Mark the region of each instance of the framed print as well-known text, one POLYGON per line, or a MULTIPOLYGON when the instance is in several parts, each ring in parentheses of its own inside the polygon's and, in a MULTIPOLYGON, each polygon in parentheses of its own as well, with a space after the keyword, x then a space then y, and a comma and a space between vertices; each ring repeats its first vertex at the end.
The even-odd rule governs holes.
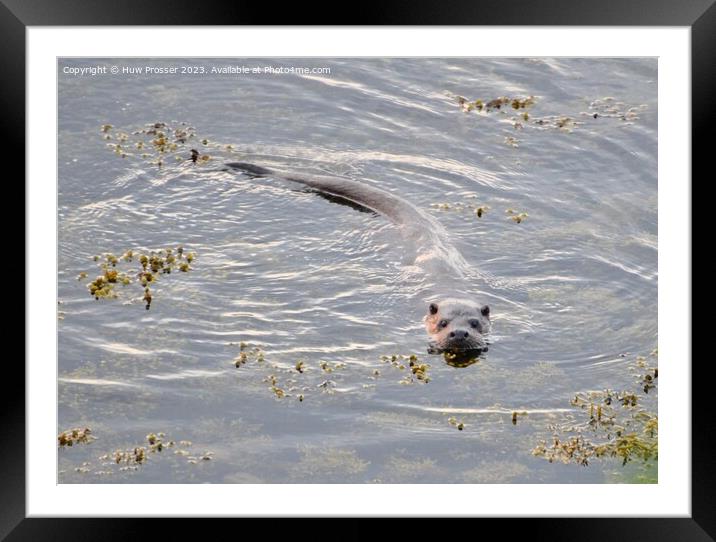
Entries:
POLYGON ((11 405, 6 430, 26 463, 6 462, 2 498, 7 539, 51 538, 58 518, 161 517, 569 517, 562 526, 531 519, 530 527, 566 540, 579 527, 591 541, 616 530, 623 536, 708 540, 713 532, 710 452, 706 369, 691 362, 691 165, 704 160, 712 86, 714 8, 707 2, 645 9, 634 1, 615 13, 590 3, 571 4, 570 12, 525 1, 513 10, 434 10, 425 5, 406 12, 390 9, 362 26, 261 26, 261 13, 173 4, 141 7, 4 2, 3 12, 5 96, 9 133, 26 133, 26 362, 25 393, 11 405))

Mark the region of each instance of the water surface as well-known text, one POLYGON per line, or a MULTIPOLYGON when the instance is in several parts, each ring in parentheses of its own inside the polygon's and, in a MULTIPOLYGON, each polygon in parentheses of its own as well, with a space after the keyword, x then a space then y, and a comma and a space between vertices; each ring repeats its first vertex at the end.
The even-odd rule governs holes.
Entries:
POLYGON ((59 60, 59 300, 58 431, 88 425, 98 440, 59 451, 60 482, 99 483, 251 482, 590 483, 629 479, 619 462, 593 462, 588 468, 550 463, 529 453, 553 424, 581 416, 568 403, 577 391, 628 388, 635 382, 628 368, 635 355, 648 354, 657 343, 657 65, 656 59, 515 59, 89 60, 59 60), (274 180, 259 180, 224 169, 223 162, 240 160, 297 171, 350 176, 397 194, 437 217, 474 271, 474 293, 492 306, 493 332, 489 353, 467 368, 455 368, 426 352, 420 277, 405 280, 405 246, 392 223, 274 180), (99 271, 93 255, 180 246, 197 254, 191 271, 159 278, 150 310, 145 310, 140 286, 117 287, 120 299, 95 301, 85 286, 99 271), (126 159, 112 151, 99 126, 107 123, 129 134, 156 122, 194 127, 198 136, 187 144, 212 158, 203 164, 168 160, 159 168, 133 147, 126 159), (205 67, 231 65, 330 67, 330 74, 156 75, 72 76, 62 68, 93 65, 205 67), (122 469, 100 455, 141 445, 152 431, 185 443, 186 456, 167 449, 136 469, 122 469), (463 113, 454 96, 488 100, 502 96, 536 97, 521 128, 513 120, 520 112, 463 113), (392 354, 415 354, 430 365, 430 382, 401 383, 407 373, 380 358, 392 354), (233 366, 242 341, 265 351, 265 361, 233 366), (434 205, 458 202, 489 205, 483 217, 434 205), (271 389, 270 375, 289 395, 279 399, 271 389), (506 209, 529 214, 519 225, 509 218, 506 209), (516 426, 510 422, 513 410, 529 412, 516 426), (190 461, 210 451, 211 460, 190 461), (303 359, 305 373, 293 369, 303 359), (450 418, 465 424, 459 432, 450 418))

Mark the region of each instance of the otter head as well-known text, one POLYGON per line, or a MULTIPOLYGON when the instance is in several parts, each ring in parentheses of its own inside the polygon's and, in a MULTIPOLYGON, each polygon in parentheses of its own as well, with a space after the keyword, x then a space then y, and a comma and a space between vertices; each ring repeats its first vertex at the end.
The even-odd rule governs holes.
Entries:
POLYGON ((490 329, 490 308, 486 305, 482 305, 466 300, 447 299, 430 303, 424 321, 427 332, 430 338, 428 353, 461 352, 479 350, 483 351, 487 350, 486 336, 490 329))

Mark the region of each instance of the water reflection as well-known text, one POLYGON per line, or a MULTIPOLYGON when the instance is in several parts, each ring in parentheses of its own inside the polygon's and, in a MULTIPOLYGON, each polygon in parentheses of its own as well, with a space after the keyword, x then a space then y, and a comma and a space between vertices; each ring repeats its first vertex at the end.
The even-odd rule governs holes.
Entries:
POLYGON ((483 361, 487 359, 486 352, 488 351, 488 347, 481 349, 477 349, 452 353, 447 352, 443 353, 443 359, 445 360, 446 364, 456 368, 466 368, 480 361, 483 361))

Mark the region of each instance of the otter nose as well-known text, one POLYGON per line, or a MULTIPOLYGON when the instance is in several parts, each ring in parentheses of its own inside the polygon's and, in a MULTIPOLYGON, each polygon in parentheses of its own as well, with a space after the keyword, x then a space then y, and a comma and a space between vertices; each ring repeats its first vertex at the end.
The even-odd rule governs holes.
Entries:
POLYGON ((469 333, 467 331, 461 330, 455 330, 450 333, 450 338, 462 339, 466 339, 469 337, 469 333))

